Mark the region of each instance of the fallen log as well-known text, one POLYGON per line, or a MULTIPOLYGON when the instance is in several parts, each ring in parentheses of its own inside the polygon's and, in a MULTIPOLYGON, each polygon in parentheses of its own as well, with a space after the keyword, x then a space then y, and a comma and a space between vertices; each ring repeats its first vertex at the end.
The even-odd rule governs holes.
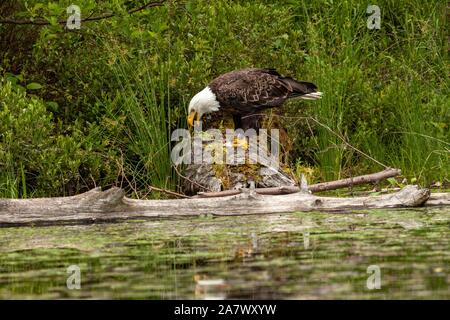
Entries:
MULTIPOLYGON (((310 185, 306 188, 313 193, 332 190, 358 185, 369 183, 375 183, 388 178, 397 176, 401 174, 401 170, 397 169, 389 168, 380 172, 333 181, 310 185)), ((302 191, 299 186, 281 186, 280 187, 262 188, 255 188, 255 192, 262 195, 277 195, 294 193, 302 191)), ((229 190, 214 192, 199 192, 197 197, 208 198, 236 195, 241 193, 241 189, 237 190, 229 190)))
POLYGON ((321 183, 309 186, 309 190, 312 192, 318 192, 338 189, 341 188, 354 186, 369 183, 376 183, 380 181, 388 178, 397 176, 401 174, 401 170, 399 169, 388 168, 380 172, 344 179, 333 181, 321 183))
POLYGON ((448 193, 431 193, 430 198, 427 200, 426 205, 427 206, 450 206, 450 193, 446 192, 448 193))
POLYGON ((123 190, 115 187, 105 191, 96 188, 85 193, 69 197, 25 199, 0 199, 0 226, 82 224, 104 222, 112 222, 133 219, 166 218, 208 215, 222 216, 239 215, 282 213, 300 211, 318 211, 347 212, 357 209, 414 207, 424 204, 430 196, 429 189, 421 189, 416 186, 408 186, 397 192, 378 196, 355 197, 351 198, 323 197, 304 192, 274 196, 257 194, 254 190, 246 189, 240 194, 226 197, 164 200, 139 200, 127 198, 123 190))

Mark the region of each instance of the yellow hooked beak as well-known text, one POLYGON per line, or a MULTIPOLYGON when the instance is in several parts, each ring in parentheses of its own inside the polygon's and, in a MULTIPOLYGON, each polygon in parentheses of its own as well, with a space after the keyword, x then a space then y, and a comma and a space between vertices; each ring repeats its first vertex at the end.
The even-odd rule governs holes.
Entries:
POLYGON ((200 117, 198 113, 195 111, 191 111, 191 113, 189 115, 187 120, 189 127, 193 127, 194 121, 195 116, 196 118, 197 119, 195 120, 200 121, 200 117))

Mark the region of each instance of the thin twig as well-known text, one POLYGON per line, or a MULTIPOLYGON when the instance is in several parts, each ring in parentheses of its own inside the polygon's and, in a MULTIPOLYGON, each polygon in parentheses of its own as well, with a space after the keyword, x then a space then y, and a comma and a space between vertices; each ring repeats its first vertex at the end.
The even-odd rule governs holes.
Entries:
POLYGON ((187 195, 182 194, 172 191, 165 189, 158 188, 153 186, 149 186, 149 189, 164 193, 175 196, 183 198, 192 198, 189 196, 185 196, 187 195))
POLYGON ((129 186, 133 191, 138 199, 139 199, 139 194, 137 188, 136 181, 134 177, 133 178, 132 180, 134 181, 134 188, 132 184, 127 177, 124 171, 122 171, 123 177, 127 182, 129 186))
MULTIPOLYGON (((279 115, 273 114, 273 116, 280 117, 280 118, 297 119, 311 120, 329 131, 334 135, 340 139, 344 144, 358 153, 362 155, 383 167, 386 169, 390 168, 390 167, 384 164, 367 154, 353 146, 348 142, 339 134, 335 132, 328 126, 322 123, 315 118, 310 116, 306 117, 290 117, 279 115)), ((249 116, 268 116, 265 114, 260 113, 262 114, 253 114, 249 116)))
POLYGON ((450 143, 440 139, 424 134, 423 134, 416 132, 398 131, 390 132, 390 133, 397 134, 397 133, 401 134, 405 134, 416 135, 426 138, 434 140, 447 145, 450 146, 450 143))
POLYGON ((213 190, 198 183, 183 175, 182 175, 176 167, 177 166, 173 166, 174 169, 177 174, 182 178, 188 181, 193 184, 202 189, 207 190, 212 192, 213 190))
POLYGON ((342 138, 341 135, 335 132, 329 127, 327 125, 323 124, 313 117, 309 117, 309 119, 310 119, 326 129, 341 140, 347 146, 371 160, 378 164, 386 169, 387 169, 390 167, 384 164, 372 157, 348 143, 343 136, 342 138))

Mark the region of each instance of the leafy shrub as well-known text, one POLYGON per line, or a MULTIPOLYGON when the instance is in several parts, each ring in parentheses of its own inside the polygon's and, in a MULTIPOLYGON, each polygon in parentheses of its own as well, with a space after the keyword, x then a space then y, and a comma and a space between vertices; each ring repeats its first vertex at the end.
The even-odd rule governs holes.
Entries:
POLYGON ((115 165, 105 160, 112 158, 95 150, 102 147, 87 136, 85 136, 76 124, 70 130, 70 134, 57 134, 52 114, 47 111, 45 104, 41 99, 32 96, 13 88, 11 82, 0 79, 0 195, 10 197, 44 196, 51 195, 72 194, 85 190, 98 182, 116 179, 117 169, 113 169, 115 165))

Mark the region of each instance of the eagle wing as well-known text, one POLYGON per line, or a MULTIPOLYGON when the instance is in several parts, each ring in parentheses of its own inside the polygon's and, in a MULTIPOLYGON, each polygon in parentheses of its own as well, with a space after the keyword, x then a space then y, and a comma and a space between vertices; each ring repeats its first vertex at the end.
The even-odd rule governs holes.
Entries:
POLYGON ((234 109, 234 111, 241 113, 251 113, 261 109, 278 106, 282 105, 284 101, 292 95, 294 88, 284 79, 291 79, 282 77, 275 69, 264 69, 251 68, 230 72, 218 77, 210 83, 210 86, 215 93, 220 104, 223 106, 234 109))

